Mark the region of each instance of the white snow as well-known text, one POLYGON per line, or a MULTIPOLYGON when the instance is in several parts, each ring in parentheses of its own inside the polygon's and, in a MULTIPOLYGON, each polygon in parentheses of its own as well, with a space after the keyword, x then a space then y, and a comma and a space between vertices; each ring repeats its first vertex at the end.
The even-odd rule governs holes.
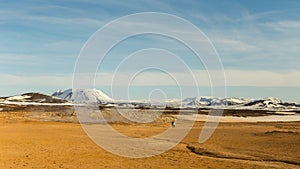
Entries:
POLYGON ((4 102, 0 102, 0 104, 13 105, 24 105, 22 106, 29 105, 39 105, 43 106, 41 105, 47 106, 45 105, 49 106, 53 106, 66 105, 75 105, 72 103, 47 103, 31 102, 22 102, 6 101, 2 101, 4 102))
POLYGON ((268 97, 264 99, 264 101, 265 99, 264 104, 268 105, 271 104, 276 104, 281 103, 283 102, 279 99, 274 97, 268 97))
POLYGON ((31 96, 26 95, 20 96, 22 95, 18 96, 13 96, 9 97, 6 99, 7 101, 18 100, 22 101, 26 99, 31 98, 31 96))
POLYGON ((277 111, 279 112, 275 112, 275 114, 286 115, 295 115, 296 113, 297 112, 287 111, 277 111))
MULTIPOLYGON (((220 122, 283 122, 300 121, 300 115, 298 114, 294 114, 296 115, 277 115, 263 116, 249 117, 245 117, 227 116, 210 116, 210 120, 213 122, 218 122, 216 121, 220 120, 220 122)), ((205 121, 208 119, 208 115, 194 114, 192 115, 172 115, 178 119, 194 121, 205 121)))

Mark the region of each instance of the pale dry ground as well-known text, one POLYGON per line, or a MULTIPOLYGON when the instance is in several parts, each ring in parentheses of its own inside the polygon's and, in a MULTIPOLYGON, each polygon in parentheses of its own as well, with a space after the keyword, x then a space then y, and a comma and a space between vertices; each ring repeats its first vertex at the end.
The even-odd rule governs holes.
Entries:
MULTIPOLYGON (((204 122, 197 122, 189 134, 182 142, 172 149, 162 154, 152 157, 140 159, 131 159, 114 155, 104 150, 91 141, 81 128, 80 124, 73 123, 51 122, 28 121, 21 118, 5 118, 0 118, 0 169, 11 168, 183 168, 247 168, 251 169, 260 168, 299 168, 300 160, 300 122, 278 123, 221 123, 212 137, 205 144, 197 144, 198 137, 204 122)), ((147 137, 161 132, 168 128, 170 124, 162 125, 141 125, 111 124, 115 129, 129 136, 138 137, 147 137)))

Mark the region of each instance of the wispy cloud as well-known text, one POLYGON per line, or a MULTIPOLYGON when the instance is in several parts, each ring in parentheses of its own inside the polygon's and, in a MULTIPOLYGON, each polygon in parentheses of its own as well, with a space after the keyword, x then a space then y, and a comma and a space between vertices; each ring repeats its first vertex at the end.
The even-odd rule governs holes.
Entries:
MULTIPOLYGON (((282 72, 262 71, 233 70, 225 70, 226 82, 228 86, 249 86, 268 87, 273 86, 296 87, 300 86, 300 71, 286 71, 282 72)), ((169 75, 161 73, 146 72, 137 77, 130 84, 136 86, 161 85, 173 85, 192 86, 196 84, 191 80, 195 80, 199 86, 210 86, 210 80, 208 75, 205 70, 199 70, 194 72, 195 79, 190 79, 191 74, 187 73, 177 72, 169 72, 169 75)), ((99 73, 96 77, 96 84, 101 85, 106 85, 110 86, 111 84, 116 85, 123 85, 128 86, 128 81, 133 78, 130 73, 119 73, 115 78, 112 73, 99 73)))
POLYGON ((300 85, 300 79, 297 77, 300 77, 300 71, 288 71, 278 72, 266 71, 260 70, 262 71, 256 70, 252 71, 240 70, 225 70, 226 74, 227 84, 229 86, 264 86, 268 87, 273 86, 273 87, 277 86, 277 87, 281 86, 290 87, 299 87, 300 85))
POLYGON ((236 22, 254 22, 261 19, 264 19, 276 16, 277 15, 283 14, 290 11, 291 10, 274 10, 262 12, 250 13, 249 11, 245 10, 242 11, 242 15, 241 17, 236 19, 232 19, 231 21, 236 22))
POLYGON ((220 38, 212 39, 211 39, 213 43, 218 49, 219 51, 226 52, 236 53, 237 52, 246 52, 257 51, 257 46, 251 44, 247 44, 247 42, 244 42, 240 40, 232 39, 228 39, 224 37, 218 37, 220 38))
POLYGON ((300 29, 300 21, 281 21, 277 23, 279 24, 278 25, 285 28, 298 29, 300 29))
MULTIPOLYGON (((135 86, 172 86, 176 85, 183 86, 195 86, 195 84, 189 77, 192 75, 188 73, 176 72, 168 72, 169 74, 158 72, 145 72, 136 77, 132 77, 132 73, 121 72, 116 75, 112 72, 105 72, 101 73, 98 73, 95 80, 96 87, 99 86, 109 86, 113 85, 118 86, 126 86, 130 85, 135 86)), ((267 71, 252 71, 230 70, 225 70, 227 86, 239 86, 276 87, 300 87, 300 71, 277 72, 267 71)), ((51 75, 32 75, 26 76, 7 74, 0 74, 0 79, 4 79, 2 80, 5 81, 5 85, 20 86, 18 85, 33 86, 39 86, 55 88, 60 89, 64 87, 72 88, 72 74, 58 75, 55 74, 51 75)), ((207 73, 204 69, 203 71, 194 71, 195 79, 199 86, 210 86, 210 80, 207 73)))
POLYGON ((282 33, 289 34, 293 34, 291 33, 295 34, 297 31, 299 34, 300 30, 300 21, 290 20, 288 21, 283 21, 271 22, 264 24, 271 29, 278 31, 282 33))
POLYGON ((1 14, 0 19, 1 22, 9 22, 17 20, 18 20, 22 23, 18 23, 20 24, 30 21, 32 22, 36 22, 52 24, 72 25, 77 24, 81 24, 87 26, 99 26, 103 25, 104 22, 102 21, 103 20, 90 18, 80 17, 80 15, 77 16, 75 15, 71 17, 63 17, 44 15, 37 15, 26 13, 22 11, 12 11, 2 10, 0 13, 1 14))
POLYGON ((25 75, 27 76, 8 74, 0 74, 0 79, 1 79, 6 82, 4 83, 2 83, 1 86, 11 86, 15 87, 22 86, 30 86, 34 87, 38 86, 56 88, 60 88, 64 86, 66 86, 71 87, 72 83, 72 76, 70 75, 25 75))
POLYGON ((0 64, 27 64, 34 65, 33 62, 33 61, 37 59, 37 56, 32 55, 16 54, 0 54, 0 64))

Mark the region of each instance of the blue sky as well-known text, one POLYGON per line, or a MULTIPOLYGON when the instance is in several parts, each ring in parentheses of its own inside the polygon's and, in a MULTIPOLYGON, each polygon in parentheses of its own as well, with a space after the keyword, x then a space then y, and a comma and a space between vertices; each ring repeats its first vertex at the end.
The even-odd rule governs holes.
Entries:
MULTIPOLYGON (((12 95, 30 91, 37 91, 51 94, 54 90, 72 88, 72 75, 77 57, 81 48, 92 34, 107 23, 122 16, 140 12, 163 12, 179 16, 191 22, 203 31, 213 43, 220 56, 225 70, 229 96, 248 97, 260 98, 270 96, 280 97, 284 100, 300 101, 300 47, 300 1, 294 0, 236 1, 152 1, 113 1, 79 0, 66 1, 62 0, 45 1, 35 0, 29 0, 25 2, 13 1, 2 1, 0 7, 0 96, 12 95)), ((99 70, 100 74, 97 79, 99 87, 105 91, 109 92, 109 84, 105 80, 105 74, 109 74, 124 57, 138 49, 152 47, 173 48, 193 70, 200 71, 204 68, 198 65, 193 65, 194 61, 188 51, 182 51, 180 45, 167 39, 146 36, 128 40, 110 53, 110 59, 104 60, 104 66, 99 70)), ((140 80, 138 91, 148 91, 147 81, 140 80)), ((209 95, 209 87, 205 82, 201 87, 202 95, 209 95)), ((170 89, 168 83, 161 84, 161 80, 151 79, 154 84, 170 89)), ((140 98, 144 96, 137 94, 140 92, 133 92, 133 98, 140 98)), ((169 95, 175 97, 176 93, 169 95)))

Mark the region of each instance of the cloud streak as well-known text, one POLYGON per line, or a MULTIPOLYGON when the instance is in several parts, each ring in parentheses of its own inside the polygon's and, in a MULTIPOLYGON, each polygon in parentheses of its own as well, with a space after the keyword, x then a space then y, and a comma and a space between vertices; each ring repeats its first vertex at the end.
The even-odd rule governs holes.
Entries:
MULTIPOLYGON (((300 87, 300 71, 279 72, 263 71, 253 71, 231 70, 225 70, 227 86, 246 86, 269 87, 267 86, 278 87, 282 86, 285 87, 300 87)), ((137 86, 168 86, 177 85, 174 80, 187 83, 178 83, 179 85, 186 86, 194 85, 194 83, 190 83, 190 80, 186 80, 188 73, 174 72, 167 72, 170 74, 168 75, 162 73, 156 72, 145 72, 141 74, 133 80, 131 84, 128 84, 128 79, 132 79, 132 74, 124 72, 118 73, 118 79, 113 79, 115 74, 108 72, 104 73, 97 73, 96 78, 96 86, 111 86, 109 85, 124 86, 130 85, 137 86), (177 78, 172 79, 169 75, 170 75, 177 78)), ((0 79, 3 79, 3 83, 0 85, 5 85, 20 86, 24 85, 29 86, 41 86, 55 88, 60 89, 60 87, 67 87, 71 88, 72 82, 72 74, 58 75, 30 75, 26 76, 6 74, 0 74, 0 79)), ((210 86, 210 81, 207 72, 204 70, 199 70, 194 72, 195 77, 197 82, 199 86, 210 86)))

